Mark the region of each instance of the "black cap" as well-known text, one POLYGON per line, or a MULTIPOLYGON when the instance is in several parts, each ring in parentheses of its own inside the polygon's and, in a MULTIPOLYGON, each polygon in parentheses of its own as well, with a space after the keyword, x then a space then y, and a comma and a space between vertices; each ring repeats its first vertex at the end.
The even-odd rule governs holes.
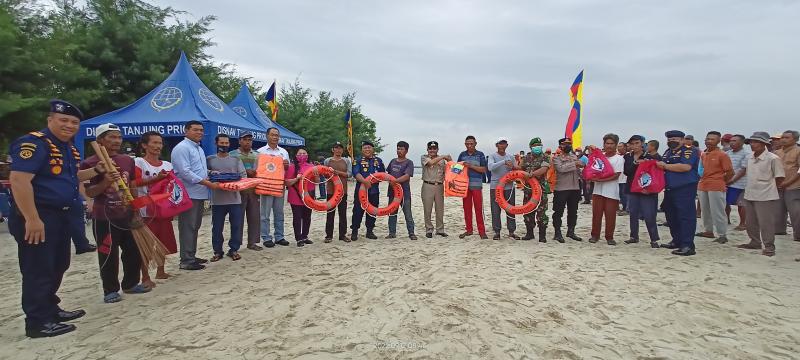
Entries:
POLYGON ((634 135, 630 137, 630 138, 627 142, 629 143, 633 141, 639 141, 643 143, 645 142, 645 138, 643 136, 639 135, 634 135))
POLYGON ((567 142, 571 144, 572 142, 573 141, 569 138, 565 138, 567 137, 560 139, 559 138, 558 144, 560 145, 567 142))
POLYGON ((365 140, 363 140, 361 146, 364 147, 362 146, 368 145, 374 147, 374 145, 371 141, 365 140))
POLYGON ((338 141, 333 144, 332 148, 344 148, 343 144, 340 142, 338 141))
POLYGON ((63 100, 56 99, 52 99, 50 102, 50 112, 55 113, 63 114, 77 117, 79 120, 83 120, 84 116, 82 112, 75 106, 63 100))
POLYGON ((252 139, 253 135, 252 132, 248 131, 245 131, 239 135, 239 139, 240 139, 247 137, 251 137, 252 139))
POLYGON ((685 137, 685 133, 681 131, 677 130, 670 130, 665 133, 665 136, 668 138, 678 137, 683 138, 685 137))
POLYGON ((427 144, 427 148, 437 148, 437 150, 439 146, 437 141, 429 141, 427 144))

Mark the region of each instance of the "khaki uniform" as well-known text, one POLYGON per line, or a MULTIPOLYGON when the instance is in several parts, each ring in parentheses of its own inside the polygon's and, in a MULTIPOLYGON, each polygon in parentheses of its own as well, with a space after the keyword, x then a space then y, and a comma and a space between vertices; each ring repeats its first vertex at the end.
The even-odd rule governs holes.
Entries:
MULTIPOLYGON (((540 240, 545 240, 544 237, 549 220, 546 212, 548 208, 548 199, 547 194, 550 193, 549 185, 544 175, 537 178, 543 190, 542 198, 538 207, 535 211, 524 215, 524 220, 528 234, 532 234, 534 226, 538 224, 540 240)), ((527 155, 523 158, 521 168, 526 172, 530 173, 543 167, 549 167, 549 163, 545 154, 539 155, 535 155, 531 153, 527 155)), ((527 203, 531 199, 532 191, 527 187, 523 189, 524 197, 523 203, 527 203)))
POLYGON ((444 233, 444 227, 443 221, 444 213, 444 174, 446 161, 442 160, 431 166, 425 166, 432 158, 424 154, 421 158, 423 184, 421 190, 421 195, 424 211, 424 218, 426 233, 434 233, 434 226, 431 220, 431 211, 434 207, 436 214, 435 233, 444 233))

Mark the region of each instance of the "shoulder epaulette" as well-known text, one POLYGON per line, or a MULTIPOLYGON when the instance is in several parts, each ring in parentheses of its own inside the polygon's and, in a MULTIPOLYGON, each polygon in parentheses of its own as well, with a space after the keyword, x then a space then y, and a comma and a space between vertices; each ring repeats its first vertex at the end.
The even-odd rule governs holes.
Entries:
POLYGON ((45 136, 45 134, 41 132, 37 131, 33 131, 35 132, 30 132, 29 134, 36 137, 41 138, 45 136))

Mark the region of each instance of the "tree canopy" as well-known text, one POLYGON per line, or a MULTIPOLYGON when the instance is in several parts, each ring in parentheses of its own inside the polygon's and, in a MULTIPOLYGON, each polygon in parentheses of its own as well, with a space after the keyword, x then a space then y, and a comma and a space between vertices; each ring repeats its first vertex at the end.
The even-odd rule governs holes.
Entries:
MULTIPOLYGON (((185 52, 198 75, 222 100, 231 100, 237 93, 242 82, 250 78, 236 74, 234 65, 215 62, 208 52, 213 43, 210 39, 211 26, 215 20, 215 16, 205 16, 196 21, 186 21, 181 10, 155 6, 139 0, 90 0, 81 5, 69 0, 55 1, 54 6, 43 6, 40 2, 27 0, 0 0, 0 74, 0 152, 5 152, 10 141, 24 133, 44 127, 49 98, 63 98, 80 107, 87 117, 93 117, 128 105, 151 90, 165 79, 174 67, 181 51, 185 52)), ((355 94, 347 94, 340 100, 332 97, 329 92, 322 91, 315 97, 297 81, 281 90, 279 97, 279 123, 304 137, 311 153, 327 153, 333 141, 346 141, 343 117, 347 107, 353 107, 354 135, 358 140, 369 139, 375 141, 375 122, 362 114, 354 102, 355 94)), ((251 90, 263 107, 263 84, 248 80, 251 90)))

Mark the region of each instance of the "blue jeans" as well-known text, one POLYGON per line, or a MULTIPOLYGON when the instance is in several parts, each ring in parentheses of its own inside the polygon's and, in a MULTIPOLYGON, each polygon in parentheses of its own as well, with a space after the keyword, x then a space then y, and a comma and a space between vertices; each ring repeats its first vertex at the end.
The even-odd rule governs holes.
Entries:
POLYGON ((242 219, 243 215, 241 204, 231 204, 227 205, 212 205, 212 246, 215 254, 224 254, 223 249, 224 238, 223 233, 226 217, 229 216, 229 222, 231 229, 231 234, 229 242, 230 252, 239 251, 242 241, 242 229, 243 223, 242 219))
POLYGON ((630 193, 628 197, 629 205, 630 238, 639 240, 639 223, 640 217, 643 217, 651 242, 655 242, 660 240, 656 220, 656 216, 658 200, 658 195, 644 195, 636 193, 630 193))
POLYGON ((619 189, 620 203, 622 206, 622 210, 627 212, 628 208, 628 199, 629 195, 628 191, 629 191, 628 187, 626 183, 621 183, 620 185, 619 183, 619 189))
MULTIPOLYGON (((407 229, 409 235, 415 235, 415 227, 412 214, 411 203, 411 195, 410 191, 403 191, 403 200, 401 205, 402 209, 405 219, 407 229)), ((397 226, 397 219, 399 210, 390 215, 388 219, 388 228, 390 234, 396 234, 397 226)), ((390 188, 388 194, 390 201, 393 197, 393 190, 394 189, 390 188)))
POLYGON ((260 196, 260 216, 261 222, 260 231, 262 241, 277 241, 284 240, 284 196, 279 197, 269 196, 260 196), (274 216, 274 239, 270 232, 271 212, 274 216))

